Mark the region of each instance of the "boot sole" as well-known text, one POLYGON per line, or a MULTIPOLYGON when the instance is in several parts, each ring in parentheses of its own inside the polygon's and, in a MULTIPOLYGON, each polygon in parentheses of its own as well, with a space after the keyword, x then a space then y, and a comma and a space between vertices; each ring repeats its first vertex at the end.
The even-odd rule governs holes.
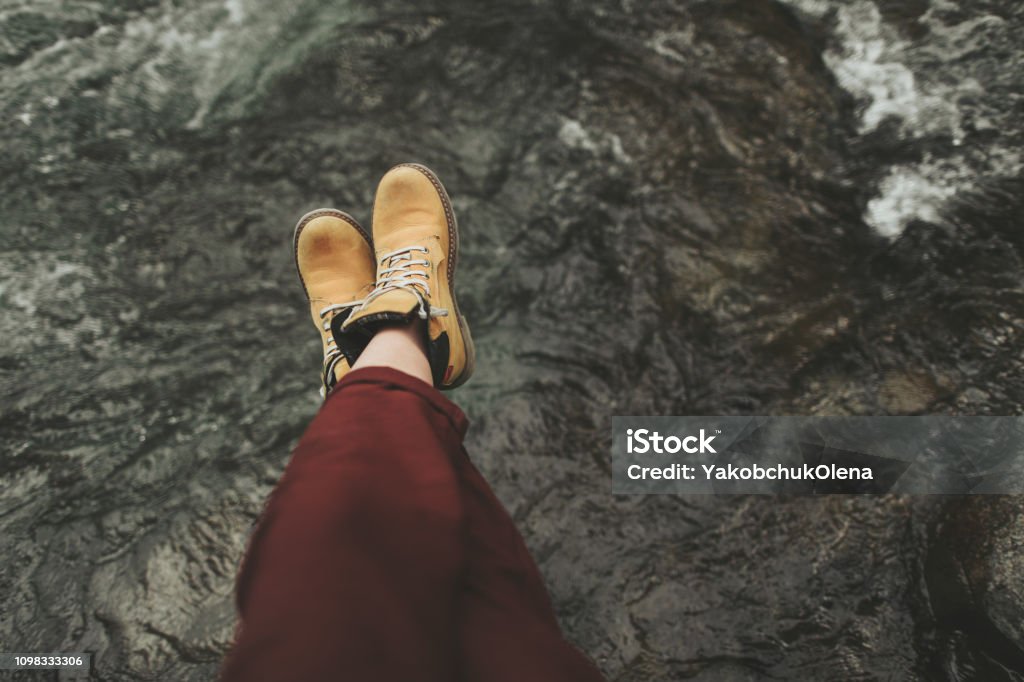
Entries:
POLYGON ((441 198, 445 213, 449 238, 449 248, 447 274, 454 311, 465 349, 466 363, 464 370, 452 384, 438 387, 444 390, 449 390, 459 387, 469 379, 475 370, 475 347, 467 324, 459 309, 456 295, 455 276, 459 246, 459 235, 456 217, 449 197, 443 185, 435 173, 425 166, 415 163, 404 163, 394 167, 398 168, 407 167, 418 171, 428 178, 441 198))
POLYGON ((355 228, 368 244, 372 254, 373 250, 372 238, 357 220, 345 212, 331 208, 320 208, 308 212, 301 217, 296 225, 293 236, 293 258, 298 276, 307 300, 309 300, 309 295, 298 262, 298 242, 302 231, 308 223, 319 217, 334 217, 342 220, 355 228))

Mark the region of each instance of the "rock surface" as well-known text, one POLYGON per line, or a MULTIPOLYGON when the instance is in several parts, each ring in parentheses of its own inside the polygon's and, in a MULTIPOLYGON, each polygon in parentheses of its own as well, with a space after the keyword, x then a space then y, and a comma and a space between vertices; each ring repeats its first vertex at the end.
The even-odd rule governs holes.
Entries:
POLYGON ((954 13, 942 3, 791 2, 509 2, 504 4, 234 0, 16 3, 0 15, 0 307, 0 481, 0 639, 10 651, 93 651, 97 679, 211 679, 233 633, 232 580, 250 526, 317 403, 318 340, 308 322, 290 259, 291 225, 305 209, 333 204, 367 220, 377 178, 393 163, 418 159, 434 168, 450 188, 463 232, 460 302, 472 324, 480 355, 475 380, 453 395, 473 419, 467 448, 514 515, 544 572, 567 633, 613 680, 886 679, 983 679, 982 659, 1021 679, 1020 540, 1002 500, 956 503, 894 498, 629 498, 610 495, 609 432, 612 414, 754 414, 1019 413, 1024 400, 1023 188, 1012 157, 1021 137, 1011 94, 1020 83, 1022 5, 991 0, 954 13), (919 79, 868 128, 865 73, 906 80, 896 63, 919 79), (960 120, 927 105, 945 55, 956 74, 972 73, 977 92, 952 101, 960 120), (856 71, 857 46, 877 23, 883 56, 856 71), (942 576, 959 565, 966 578, 945 589, 942 576), (934 176, 952 192, 921 193, 934 176), (997 652, 984 639, 988 626, 1003 639, 997 652))
POLYGON ((1024 504, 1017 497, 987 496, 962 499, 948 506, 936 522, 925 566, 926 587, 931 614, 936 624, 935 632, 940 643, 933 665, 936 670, 970 670, 981 680, 1021 680, 1024 667, 1024 522, 1024 504))

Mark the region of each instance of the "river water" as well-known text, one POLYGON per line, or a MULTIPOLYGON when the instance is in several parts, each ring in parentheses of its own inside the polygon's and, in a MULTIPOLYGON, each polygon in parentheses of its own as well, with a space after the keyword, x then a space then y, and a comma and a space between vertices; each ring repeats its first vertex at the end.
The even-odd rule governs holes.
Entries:
POLYGON ((434 168, 449 187, 462 229, 460 300, 478 341, 478 374, 453 396, 473 419, 467 447, 516 519, 542 567, 567 634, 614 680, 895 679, 1024 680, 1021 503, 1005 499, 612 497, 609 428, 612 414, 1019 414, 1024 404, 1023 164, 1024 6, 1015 0, 842 0, 407 2, 224 0, 0 1, 0 6, 0 550, 0 641, 6 651, 93 651, 96 679, 210 680, 231 639, 233 575, 250 526, 317 403, 319 348, 290 259, 291 226, 307 209, 332 204, 368 221, 375 182, 392 164, 415 159, 434 168))

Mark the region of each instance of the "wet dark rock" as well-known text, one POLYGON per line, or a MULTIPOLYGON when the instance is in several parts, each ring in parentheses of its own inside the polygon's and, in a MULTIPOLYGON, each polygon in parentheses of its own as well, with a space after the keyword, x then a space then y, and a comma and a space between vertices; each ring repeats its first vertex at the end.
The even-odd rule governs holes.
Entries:
POLYGON ((959 500, 948 507, 935 525, 925 568, 925 575, 929 601, 944 646, 939 648, 934 663, 936 668, 976 670, 977 679, 1022 680, 1024 667, 1024 522, 1024 504, 1016 497, 984 496, 959 500))
MULTIPOLYGON (((895 119, 862 136, 863 103, 843 90, 821 55, 834 44, 835 12, 818 17, 775 2, 658 2, 362 3, 187 0, 166 5, 91 3, 80 11, 100 28, 74 36, 57 16, 1 56, 0 96, 0 338, 0 526, 0 639, 9 650, 91 650, 102 679, 209 680, 231 640, 233 576, 249 527, 315 408, 319 344, 306 316, 288 252, 292 223, 307 208, 333 204, 367 220, 376 180, 393 163, 413 159, 434 167, 450 188, 463 232, 459 300, 474 328, 480 356, 477 376, 454 396, 474 420, 467 447, 516 519, 542 567, 567 633, 614 679, 972 679, 989 645, 940 608, 961 598, 958 587, 936 593, 945 571, 924 531, 943 505, 924 499, 615 498, 610 492, 608 433, 612 414, 753 414, 1018 413, 1024 401, 1021 204, 1019 181, 999 177, 959 193, 941 220, 916 220, 892 240, 878 235, 863 218, 890 169, 954 149, 948 132, 917 133, 895 119)), ((989 554, 954 556, 997 577, 971 583, 990 598, 953 613, 980 613, 1005 640, 1020 645, 1013 604, 998 597, 1014 566, 1002 515, 977 512, 970 533, 995 543, 989 554)), ((1012 105, 990 92, 965 105, 980 132, 964 136, 965 166, 980 177, 1016 137, 1012 105)), ((956 74, 975 66, 1007 93, 1020 72, 983 52, 956 56, 956 74)), ((1004 670, 1024 669, 999 653, 1004 670)), ((1022 21, 1011 7, 1000 21, 1022 21)))

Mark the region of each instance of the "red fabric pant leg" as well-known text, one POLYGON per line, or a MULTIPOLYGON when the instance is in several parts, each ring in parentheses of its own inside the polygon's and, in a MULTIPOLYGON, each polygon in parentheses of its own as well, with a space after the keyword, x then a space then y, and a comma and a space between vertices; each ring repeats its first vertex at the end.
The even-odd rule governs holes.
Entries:
POLYGON ((461 443, 467 424, 461 411, 427 384, 392 369, 372 368, 351 372, 338 386, 303 436, 254 533, 238 582, 240 625, 236 643, 223 671, 223 680, 421 680, 428 681, 530 679, 586 680, 601 679, 585 659, 561 638, 538 573, 510 520, 463 452, 461 443), (523 652, 535 660, 534 667, 511 667, 523 652), (516 669, 546 671, 542 675, 507 676, 516 669), (587 671, 587 676, 561 674, 572 670, 587 671))
POLYGON ((252 538, 238 581, 239 633, 222 675, 225 681, 258 680, 456 680, 459 674, 453 608, 464 562, 464 509, 449 453, 458 451, 467 422, 455 406, 423 398, 434 389, 394 370, 368 369, 350 373, 336 388, 300 440, 252 538))

